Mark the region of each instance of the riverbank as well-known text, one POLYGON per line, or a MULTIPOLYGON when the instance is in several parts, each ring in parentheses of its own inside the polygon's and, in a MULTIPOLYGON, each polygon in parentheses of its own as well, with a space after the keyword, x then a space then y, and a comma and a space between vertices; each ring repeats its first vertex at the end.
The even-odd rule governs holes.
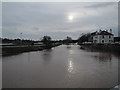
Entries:
POLYGON ((111 52, 116 52, 116 53, 120 52, 120 44, 80 44, 81 48, 82 49, 86 49, 84 48, 88 49, 97 50, 111 52))
MULTIPOLYGON (((3 46, 2 49, 2 56, 5 56, 17 54, 25 52, 33 51, 37 51, 47 49, 45 46, 35 45, 27 45, 23 46, 3 46)), ((55 47, 60 45, 62 44, 56 44, 52 45, 52 47, 55 47)))

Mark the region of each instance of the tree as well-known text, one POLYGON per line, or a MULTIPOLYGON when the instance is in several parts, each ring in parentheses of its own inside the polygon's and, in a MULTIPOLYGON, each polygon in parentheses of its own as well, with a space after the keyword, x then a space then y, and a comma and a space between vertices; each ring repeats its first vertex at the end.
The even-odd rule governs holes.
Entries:
POLYGON ((72 38, 68 36, 67 36, 65 40, 66 45, 67 44, 70 44, 72 42, 72 38))
POLYGON ((52 40, 51 42, 52 38, 49 36, 44 36, 42 40, 41 40, 45 46, 47 48, 51 48, 52 46, 52 40))
POLYGON ((85 34, 78 38, 78 43, 88 42, 88 40, 91 35, 92 34, 89 33, 85 34))
POLYGON ((68 36, 67 35, 67 40, 70 41, 72 40, 72 38, 68 36))

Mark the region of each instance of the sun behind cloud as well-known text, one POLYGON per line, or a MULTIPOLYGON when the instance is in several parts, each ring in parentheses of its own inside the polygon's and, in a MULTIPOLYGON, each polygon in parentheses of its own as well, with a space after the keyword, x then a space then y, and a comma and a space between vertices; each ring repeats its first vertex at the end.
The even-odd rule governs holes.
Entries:
POLYGON ((68 20, 72 21, 74 18, 74 16, 73 15, 69 15, 68 18, 68 20))

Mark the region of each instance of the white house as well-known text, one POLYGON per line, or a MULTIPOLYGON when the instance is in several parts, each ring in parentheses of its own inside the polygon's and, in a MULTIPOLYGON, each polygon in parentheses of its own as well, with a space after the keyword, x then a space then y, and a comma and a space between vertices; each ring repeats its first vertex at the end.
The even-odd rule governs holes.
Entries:
POLYGON ((99 30, 99 32, 95 31, 97 32, 91 33, 91 35, 88 40, 90 41, 88 42, 97 43, 112 43, 114 40, 114 35, 112 34, 112 30, 111 28, 109 33, 107 30, 99 30))

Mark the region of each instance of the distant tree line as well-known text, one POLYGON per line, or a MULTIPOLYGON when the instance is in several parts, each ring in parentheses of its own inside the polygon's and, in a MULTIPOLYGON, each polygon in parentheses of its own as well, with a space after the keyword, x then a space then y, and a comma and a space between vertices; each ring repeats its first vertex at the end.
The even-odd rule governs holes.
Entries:
POLYGON ((3 38, 2 41, 2 43, 13 43, 15 45, 22 45, 20 44, 25 45, 31 45, 39 41, 27 40, 21 39, 23 40, 19 39, 13 39, 3 38))
POLYGON ((49 45, 49 46, 53 43, 61 43, 66 44, 73 43, 77 43, 78 40, 72 40, 72 38, 68 36, 67 35, 66 39, 60 40, 51 40, 53 39, 49 36, 45 36, 41 39, 43 40, 38 41, 40 40, 35 41, 33 40, 28 40, 22 39, 22 40, 18 38, 19 39, 14 39, 2 38, 2 43, 12 43, 16 45, 21 45, 19 44, 26 45, 31 45, 35 43, 42 42, 44 43, 42 44, 49 45))

